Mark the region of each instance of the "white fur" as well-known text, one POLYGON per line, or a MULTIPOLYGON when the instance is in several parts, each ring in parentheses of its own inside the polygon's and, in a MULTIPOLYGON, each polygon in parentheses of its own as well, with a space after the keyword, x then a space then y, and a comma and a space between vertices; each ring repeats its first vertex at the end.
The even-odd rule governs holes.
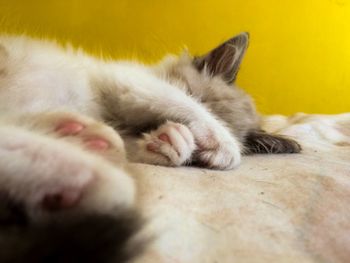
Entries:
MULTIPOLYGON (((169 81, 158 74, 159 68, 148 67, 138 63, 106 61, 91 57, 78 50, 64 48, 53 42, 32 39, 24 36, 0 36, 0 116, 3 120, 0 124, 0 183, 3 188, 10 187, 14 197, 26 201, 30 207, 36 204, 43 195, 54 188, 74 187, 84 192, 84 197, 80 203, 81 206, 90 206, 105 210, 114 205, 132 206, 134 196, 134 186, 120 159, 110 158, 114 153, 102 156, 85 150, 82 143, 70 138, 61 139, 53 131, 55 124, 45 114, 60 111, 67 112, 62 115, 53 115, 58 122, 69 116, 86 125, 93 123, 88 117, 105 122, 106 111, 122 123, 146 123, 156 118, 172 121, 145 135, 143 139, 124 136, 130 160, 173 166, 183 165, 194 157, 212 168, 231 169, 239 164, 241 147, 239 142, 220 121, 215 118, 203 105, 187 94, 181 85, 169 81), (156 153, 149 150, 148 143, 159 143, 159 149, 156 153), (159 140, 158 136, 164 132, 171 140, 171 144, 159 140), (25 120, 31 125, 25 125, 18 120, 25 120), (103 102, 109 98, 108 105, 103 102), (108 160, 114 162, 113 166, 108 160), (113 200, 105 202, 101 200, 113 200)), ((115 154, 124 156, 124 149, 119 136, 105 128, 99 128, 98 134, 119 146, 120 152, 115 154)))
MULTIPOLYGON (((5 66, 0 81, 0 114, 49 111, 61 109, 78 112, 91 117, 102 120, 105 105, 98 103, 102 92, 110 91, 114 95, 118 105, 117 111, 131 122, 137 122, 141 113, 146 117, 148 113, 152 118, 155 114, 165 119, 176 120, 188 126, 197 142, 201 142, 205 149, 200 156, 214 168, 229 169, 237 166, 240 162, 240 145, 237 139, 202 105, 183 91, 181 87, 167 81, 156 74, 153 69, 137 63, 121 62, 108 62, 96 59, 74 50, 66 50, 51 42, 34 40, 23 37, 0 37, 0 43, 6 52, 2 56, 8 59, 3 59, 5 66)), ((153 162, 147 157, 147 161, 153 162)))

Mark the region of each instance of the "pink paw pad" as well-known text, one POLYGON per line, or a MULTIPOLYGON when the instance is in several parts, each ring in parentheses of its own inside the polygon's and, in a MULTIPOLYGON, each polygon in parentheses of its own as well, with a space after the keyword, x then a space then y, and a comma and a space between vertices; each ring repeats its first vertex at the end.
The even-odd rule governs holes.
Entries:
MULTIPOLYGON (((159 150, 160 144, 156 142, 151 142, 146 145, 146 149, 149 151, 154 152, 158 152, 159 150)), ((161 133, 163 134, 158 135, 158 139, 171 145, 172 145, 170 138, 166 133, 161 133)))
POLYGON ((146 149, 149 151, 153 152, 157 152, 159 147, 159 145, 155 143, 149 143, 146 145, 146 149))
POLYGON ((50 211, 58 211, 58 210, 70 208, 77 204, 81 197, 81 191, 76 190, 72 189, 73 190, 65 190, 61 192, 46 194, 41 202, 41 205, 45 210, 50 211))
POLYGON ((93 150, 101 151, 108 150, 106 149, 110 148, 110 143, 107 141, 101 138, 93 138, 85 140, 85 145, 89 148, 93 150))
MULTIPOLYGON (((81 132, 88 127, 76 121, 65 121, 57 126, 55 130, 58 133, 63 136, 82 135, 82 139, 86 136, 81 132)), ((103 151, 109 149, 111 145, 108 141, 102 138, 93 136, 95 137, 93 137, 84 139, 84 142, 87 148, 92 149, 90 150, 103 151)))
POLYGON ((69 135, 73 135, 77 134, 82 131, 85 127, 83 124, 76 122, 72 121, 69 121, 62 123, 56 127, 55 131, 62 135, 66 136, 69 135))
POLYGON ((159 135, 158 138, 163 141, 169 143, 171 145, 172 144, 171 141, 169 137, 166 133, 163 133, 159 135))

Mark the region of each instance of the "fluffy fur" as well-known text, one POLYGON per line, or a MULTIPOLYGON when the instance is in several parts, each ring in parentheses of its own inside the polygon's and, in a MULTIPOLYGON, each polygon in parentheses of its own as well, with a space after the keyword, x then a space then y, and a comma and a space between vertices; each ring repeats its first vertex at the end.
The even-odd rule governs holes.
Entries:
MULTIPOLYGON (((259 117, 249 96, 233 84, 248 44, 248 34, 242 33, 219 46, 204 56, 196 57, 185 55, 178 58, 168 57, 155 66, 146 66, 139 63, 101 60, 87 55, 82 51, 64 48, 50 41, 32 39, 24 36, 0 36, 0 191, 15 203, 20 205, 31 223, 14 232, 8 231, 6 224, 1 226, 2 240, 13 239, 8 245, 21 243, 23 254, 33 253, 36 262, 53 257, 66 246, 59 240, 71 240, 70 229, 77 227, 83 237, 94 219, 104 234, 109 225, 117 235, 125 228, 119 239, 107 238, 106 242, 116 242, 117 252, 112 252, 106 247, 107 254, 126 259, 122 251, 125 243, 139 230, 138 219, 130 220, 131 226, 126 226, 124 213, 118 214, 113 211, 128 211, 134 207, 135 191, 127 160, 132 161, 171 166, 194 164, 216 169, 231 169, 239 165, 242 153, 292 153, 301 151, 297 142, 279 136, 269 135, 261 131, 259 117), (35 249, 44 243, 49 245, 39 257, 45 258, 39 261, 35 249), (58 241, 48 241, 47 230, 52 229, 58 241), (17 234, 24 232, 25 238, 20 242, 17 234), (32 239, 33 245, 26 244, 32 239), (34 239, 33 233, 39 233, 34 239)), ((84 246, 79 246, 78 253, 64 252, 61 262, 74 261, 83 254, 79 252, 84 246)), ((86 236, 93 239, 96 232, 86 236)), ((103 239, 94 244, 99 247, 103 239)))

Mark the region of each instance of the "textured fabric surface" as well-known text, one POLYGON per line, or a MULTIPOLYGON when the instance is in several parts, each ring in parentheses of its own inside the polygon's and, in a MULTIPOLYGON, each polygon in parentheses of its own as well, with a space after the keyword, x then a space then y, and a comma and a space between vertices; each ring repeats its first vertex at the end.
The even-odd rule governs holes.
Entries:
POLYGON ((257 155, 244 157, 240 167, 231 171, 217 171, 194 168, 170 168, 147 165, 135 165, 134 169, 143 173, 137 177, 140 194, 139 199, 140 205, 149 219, 148 230, 156 234, 152 246, 139 262, 223 263, 242 262, 349 262, 350 258, 350 114, 334 115, 311 115, 299 114, 288 118, 283 116, 266 116, 264 125, 266 130, 294 137, 303 147, 302 154, 286 155, 257 155))

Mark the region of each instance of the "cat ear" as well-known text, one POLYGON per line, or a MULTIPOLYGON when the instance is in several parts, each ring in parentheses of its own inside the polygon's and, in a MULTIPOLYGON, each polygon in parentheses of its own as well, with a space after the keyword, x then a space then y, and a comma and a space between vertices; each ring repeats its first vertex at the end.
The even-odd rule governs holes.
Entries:
POLYGON ((200 71, 205 69, 214 76, 221 75, 227 83, 232 83, 235 81, 238 70, 241 63, 246 50, 248 46, 249 38, 249 33, 242 33, 228 40, 211 51, 207 54, 203 56, 194 58, 193 62, 196 68, 200 71))

